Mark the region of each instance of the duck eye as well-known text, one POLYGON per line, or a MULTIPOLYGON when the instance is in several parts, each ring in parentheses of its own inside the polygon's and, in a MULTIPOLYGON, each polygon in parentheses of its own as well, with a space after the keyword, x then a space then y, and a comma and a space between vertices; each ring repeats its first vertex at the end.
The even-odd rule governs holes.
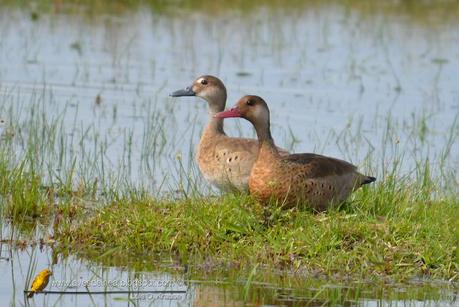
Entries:
POLYGON ((200 83, 203 85, 209 84, 208 83, 208 81, 206 79, 202 79, 200 83))
POLYGON ((246 102, 247 105, 252 106, 254 105, 255 101, 251 99, 248 99, 246 102))

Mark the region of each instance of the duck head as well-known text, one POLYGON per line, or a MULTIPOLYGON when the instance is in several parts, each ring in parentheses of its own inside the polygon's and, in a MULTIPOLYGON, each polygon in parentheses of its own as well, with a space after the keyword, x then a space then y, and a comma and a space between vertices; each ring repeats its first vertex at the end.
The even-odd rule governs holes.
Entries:
POLYGON ((223 111, 225 107, 227 95, 226 88, 221 80, 214 76, 209 75, 205 75, 199 77, 189 86, 184 89, 178 90, 171 93, 170 96, 174 97, 189 96, 196 96, 202 98, 208 102, 210 111, 214 114, 218 112, 223 111))
POLYGON ((214 117, 219 118, 225 118, 240 117, 245 119, 251 122, 256 128, 269 129, 270 116, 269 109, 265 101, 261 97, 252 95, 248 95, 243 97, 238 101, 234 107, 226 111, 220 112, 214 115, 214 117))

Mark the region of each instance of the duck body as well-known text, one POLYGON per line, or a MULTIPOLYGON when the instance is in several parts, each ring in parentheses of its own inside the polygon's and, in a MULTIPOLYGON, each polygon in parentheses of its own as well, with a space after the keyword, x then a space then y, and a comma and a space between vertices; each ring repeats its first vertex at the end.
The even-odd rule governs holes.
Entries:
POLYGON ((255 163, 258 151, 258 142, 255 140, 229 137, 223 134, 211 135, 204 133, 198 146, 197 153, 197 161, 200 171, 205 179, 218 188, 223 191, 233 191, 248 192, 248 181, 252 167, 255 163))
POLYGON ((274 144, 269 128, 269 110, 264 100, 257 96, 244 96, 238 103, 234 109, 216 114, 217 117, 242 117, 252 122, 257 132, 259 143, 259 152, 250 174, 249 181, 249 191, 258 202, 265 203, 275 201, 285 208, 306 205, 317 211, 324 211, 331 205, 344 201, 351 192, 363 185, 375 181, 374 177, 366 176, 359 173, 354 165, 342 160, 311 153, 281 155, 274 144))
POLYGON ((273 200, 277 201, 287 208, 290 207, 306 205, 317 211, 322 211, 334 203, 340 203, 345 200, 354 189, 360 187, 367 178, 358 172, 355 166, 345 161, 311 153, 295 154, 279 157, 268 149, 261 147, 260 152, 260 157, 253 166, 249 181, 249 189, 256 200, 263 203, 273 200))

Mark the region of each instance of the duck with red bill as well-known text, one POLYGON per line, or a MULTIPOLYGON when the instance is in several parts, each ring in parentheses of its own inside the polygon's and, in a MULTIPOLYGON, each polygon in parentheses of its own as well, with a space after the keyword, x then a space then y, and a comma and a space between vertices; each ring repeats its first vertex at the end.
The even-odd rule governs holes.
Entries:
POLYGON ((291 154, 281 155, 274 143, 270 130, 270 114, 268 106, 260 96, 244 96, 237 102, 236 106, 226 111, 220 112, 214 115, 217 118, 241 117, 251 122, 256 131, 259 143, 257 159, 254 164, 248 180, 249 190, 252 196, 261 203, 265 204, 271 201, 276 201, 281 207, 307 206, 317 211, 322 211, 337 203, 343 202, 353 191, 366 184, 374 182, 376 178, 359 173, 354 165, 342 160, 312 153, 291 154))

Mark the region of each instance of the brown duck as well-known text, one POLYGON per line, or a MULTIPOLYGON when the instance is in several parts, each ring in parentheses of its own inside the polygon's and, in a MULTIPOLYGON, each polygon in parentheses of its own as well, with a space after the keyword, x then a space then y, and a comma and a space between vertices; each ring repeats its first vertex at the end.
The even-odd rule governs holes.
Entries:
POLYGON ((242 117, 251 122, 255 128, 259 142, 259 154, 250 174, 249 183, 249 190, 256 200, 265 203, 271 200, 277 201, 287 208, 303 204, 307 204, 315 210, 321 211, 326 209, 331 204, 344 201, 352 191, 365 184, 374 182, 376 178, 364 175, 358 172, 355 166, 345 161, 312 153, 292 154, 281 156, 273 141, 270 131, 270 115, 268 106, 262 98, 257 96, 243 96, 233 109, 215 114, 215 118, 242 117))
MULTIPOLYGON (((248 180, 253 164, 255 163, 258 151, 258 141, 253 139, 228 137, 223 130, 223 119, 214 117, 215 114, 224 110, 227 97, 227 92, 223 82, 216 77, 208 75, 204 75, 197 78, 192 85, 184 89, 175 91, 169 95, 173 97, 190 96, 196 96, 204 99, 208 102, 209 118, 208 123, 201 137, 197 150, 197 160, 199 168, 205 179, 222 190, 229 190, 248 191, 248 180)), ((279 149, 282 154, 288 154, 285 150, 279 149)))

